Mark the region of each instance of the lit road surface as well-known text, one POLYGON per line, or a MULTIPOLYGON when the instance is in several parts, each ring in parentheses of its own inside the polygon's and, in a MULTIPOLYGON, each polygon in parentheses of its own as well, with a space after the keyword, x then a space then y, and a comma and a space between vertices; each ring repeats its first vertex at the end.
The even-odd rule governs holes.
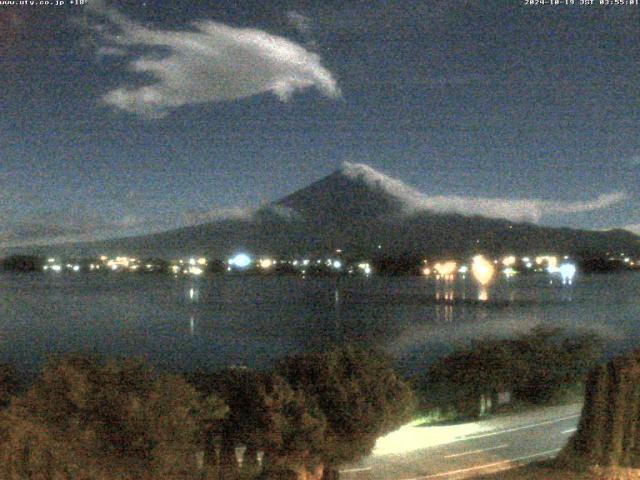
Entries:
POLYGON ((563 406, 543 408, 516 414, 501 416, 477 422, 446 426, 424 427, 408 425, 378 440, 373 453, 358 463, 345 466, 340 469, 340 478, 346 480, 416 480, 469 478, 515 467, 524 464, 554 457, 575 431, 581 411, 581 403, 563 406))

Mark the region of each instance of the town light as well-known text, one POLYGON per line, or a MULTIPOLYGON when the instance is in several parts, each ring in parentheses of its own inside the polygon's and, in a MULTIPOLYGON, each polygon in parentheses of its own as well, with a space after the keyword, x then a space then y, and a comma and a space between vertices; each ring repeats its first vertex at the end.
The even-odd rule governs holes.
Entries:
POLYGON ((457 263, 454 261, 448 261, 441 263, 436 263, 433 268, 441 275, 446 278, 450 278, 456 271, 457 267, 457 263))
POLYGON ((517 272, 513 268, 509 267, 508 267, 503 270, 503 274, 508 278, 510 278, 516 274, 517 272))
POLYGON ((272 259, 268 258, 264 258, 259 260, 259 264, 260 268, 265 269, 265 270, 270 269, 273 265, 274 263, 272 259))
POLYGON ((190 266, 188 270, 189 273, 193 275, 200 275, 203 273, 203 269, 197 266, 190 266))
POLYGON ((560 276, 561 274, 562 283, 566 285, 571 284, 575 275, 577 270, 575 265, 570 263, 564 263, 560 265, 559 270, 560 276))
POLYGON ((504 257, 502 261, 503 266, 508 267, 512 267, 516 262, 516 257, 512 255, 509 255, 511 256, 504 257))
POLYGON ((495 273, 495 269, 492 263, 487 260, 481 255, 478 255, 473 258, 472 268, 472 272, 476 280, 480 285, 485 286, 489 284, 493 279, 495 273))
POLYGON ((359 262, 358 267, 365 275, 369 275, 373 272, 372 271, 370 264, 365 262, 366 263, 360 263, 359 262))
POLYGON ((244 268, 248 267, 251 263, 251 259, 248 254, 243 253, 239 253, 241 254, 238 254, 233 257, 228 261, 229 265, 233 265, 239 268, 244 268))

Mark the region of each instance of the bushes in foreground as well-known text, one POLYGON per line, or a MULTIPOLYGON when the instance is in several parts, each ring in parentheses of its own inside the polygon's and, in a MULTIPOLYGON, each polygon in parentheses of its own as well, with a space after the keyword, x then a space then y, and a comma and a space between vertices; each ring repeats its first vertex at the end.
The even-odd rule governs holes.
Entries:
POLYGON ((178 480, 213 478, 237 479, 260 478, 266 479, 330 477, 340 462, 353 460, 369 452, 378 436, 397 427, 409 417, 413 404, 413 397, 408 385, 397 377, 386 358, 377 353, 346 347, 325 353, 296 356, 285 359, 269 372, 232 369, 210 374, 199 373, 189 377, 155 372, 144 362, 135 360, 111 361, 80 355, 58 357, 47 364, 37 380, 0 412, 0 478, 8 480, 43 479, 69 480, 166 479, 178 480), (247 447, 242 471, 238 471, 236 456, 239 444, 247 447), (258 465, 258 450, 263 453, 262 465, 258 465))
POLYGON ((4 479, 108 479, 129 478, 180 479, 195 478, 198 453, 201 447, 203 432, 211 422, 219 421, 226 413, 226 406, 215 397, 202 398, 195 389, 179 376, 166 374, 155 375, 147 365, 139 361, 107 362, 84 356, 69 356, 49 363, 35 383, 22 395, 13 399, 12 403, 0 416, 0 477, 4 479))
POLYGON ((436 361, 428 370, 424 376, 416 381, 422 394, 425 407, 452 407, 458 414, 474 416, 483 413, 483 409, 499 403, 501 394, 506 395, 513 400, 534 404, 545 404, 557 399, 566 390, 583 381, 590 369, 597 363, 602 353, 602 342, 595 334, 572 334, 560 328, 548 327, 538 327, 513 339, 500 339, 492 338, 474 342, 469 347, 460 349, 436 361))

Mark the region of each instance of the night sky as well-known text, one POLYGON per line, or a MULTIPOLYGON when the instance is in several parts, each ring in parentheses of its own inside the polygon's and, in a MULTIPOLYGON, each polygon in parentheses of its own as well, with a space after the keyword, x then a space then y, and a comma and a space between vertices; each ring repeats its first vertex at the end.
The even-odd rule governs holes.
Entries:
POLYGON ((505 217, 514 214, 508 209, 543 202, 547 207, 540 224, 595 229, 627 227, 640 233, 640 6, 526 6, 522 0, 320 1, 91 1, 85 6, 0 6, 0 247, 36 242, 109 237, 147 232, 206 221, 277 199, 334 171, 345 161, 364 163, 429 195, 505 200, 505 217))

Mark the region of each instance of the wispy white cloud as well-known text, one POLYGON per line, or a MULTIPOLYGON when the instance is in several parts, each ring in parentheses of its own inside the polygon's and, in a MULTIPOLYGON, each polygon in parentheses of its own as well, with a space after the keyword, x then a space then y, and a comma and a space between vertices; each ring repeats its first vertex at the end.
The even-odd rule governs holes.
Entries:
POLYGON ((495 198, 449 195, 439 195, 433 196, 425 195, 400 181, 387 176, 366 165, 346 162, 342 167, 342 172, 353 178, 358 178, 376 188, 382 189, 402 202, 408 214, 426 210, 442 213, 459 213, 465 215, 478 215, 495 218, 501 218, 517 221, 524 221, 537 222, 546 217, 595 211, 605 209, 623 201, 628 197, 625 192, 620 191, 600 195, 593 199, 584 201, 555 201, 536 199, 519 199, 495 198))
POLYGON ((209 210, 195 211, 190 212, 184 215, 184 225, 193 225, 224 220, 250 220, 258 209, 255 208, 225 207, 223 208, 214 208, 209 210))
POLYGON ((90 241, 98 239, 139 234, 148 230, 151 226, 144 220, 131 214, 125 214, 119 219, 109 219, 88 210, 80 208, 65 210, 51 210, 34 213, 15 222, 3 224, 0 228, 0 247, 4 248, 40 244, 50 244, 77 241, 90 241))
POLYGON ((101 18, 108 24, 96 29, 104 42, 103 48, 127 49, 132 55, 139 47, 160 50, 164 56, 159 56, 158 52, 140 54, 128 64, 132 71, 152 78, 152 82, 142 86, 123 86, 106 93, 102 99, 108 104, 123 110, 152 117, 164 116, 172 109, 186 105, 239 99, 269 92, 286 102, 295 92, 314 87, 328 97, 340 97, 340 90, 332 73, 323 66, 319 55, 288 39, 256 29, 232 27, 209 19, 195 22, 190 30, 165 30, 143 26, 102 2, 92 2, 90 10, 96 18, 101 18))
POLYGON ((622 227, 624 229, 632 232, 638 235, 640 235, 640 223, 636 223, 638 224, 629 224, 622 227))
POLYGON ((127 51, 125 49, 111 46, 102 46, 104 47, 99 47, 96 53, 100 56, 122 56, 126 55, 127 51))

